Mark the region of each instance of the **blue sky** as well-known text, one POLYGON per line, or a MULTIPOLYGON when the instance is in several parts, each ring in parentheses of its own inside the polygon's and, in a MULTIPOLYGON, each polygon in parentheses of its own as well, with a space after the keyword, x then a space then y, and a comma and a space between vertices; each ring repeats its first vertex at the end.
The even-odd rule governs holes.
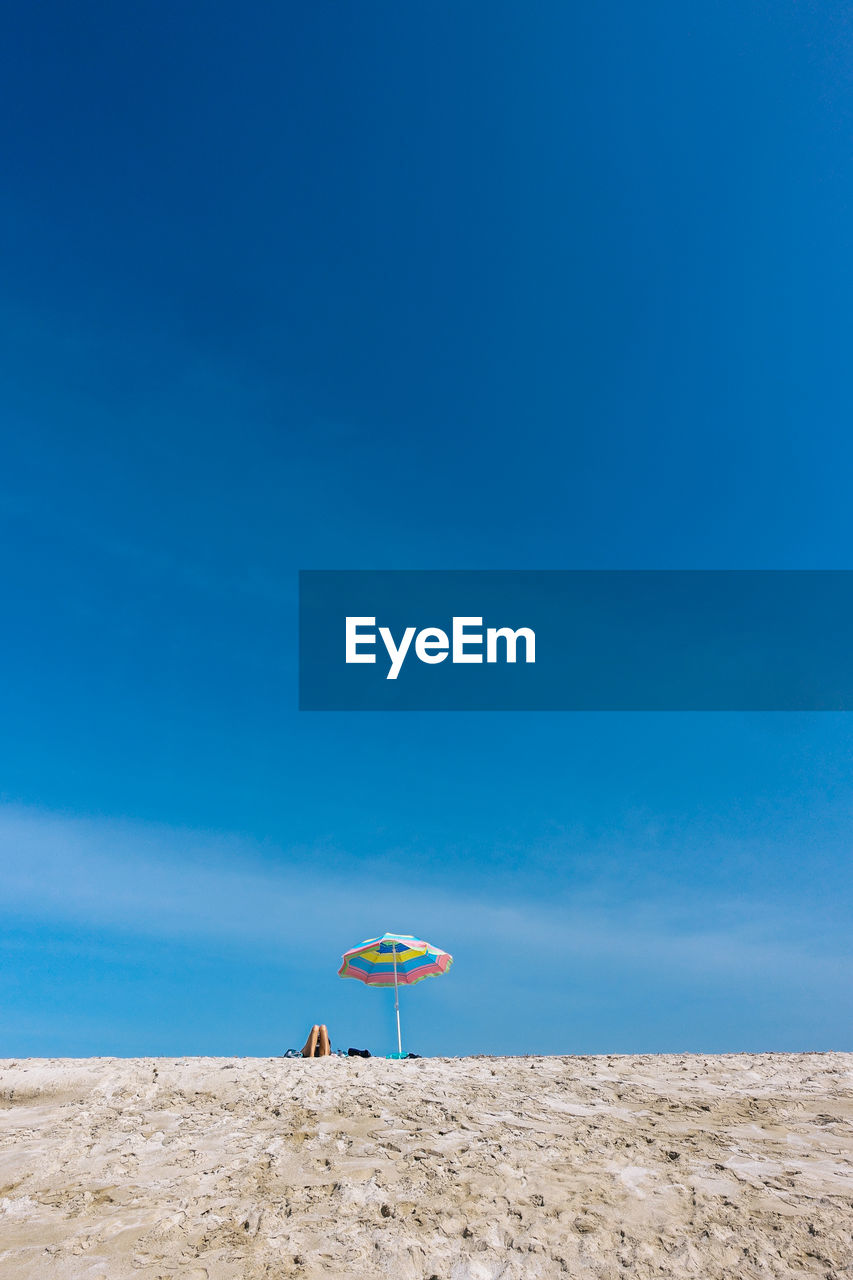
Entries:
POLYGON ((390 1001, 334 977, 341 950, 385 928, 423 933, 458 956, 451 975, 403 994, 412 1049, 450 1053, 850 1047, 852 724, 844 715, 313 715, 296 712, 296 571, 301 568, 849 568, 853 315, 851 21, 846 5, 777 3, 434 6, 150 5, 132 14, 107 4, 7 6, 2 20, 3 170, 0 228, 6 251, 0 298, 0 600, 0 886, 3 1040, 7 1054, 278 1052, 323 1019, 338 1042, 392 1048, 390 1001))

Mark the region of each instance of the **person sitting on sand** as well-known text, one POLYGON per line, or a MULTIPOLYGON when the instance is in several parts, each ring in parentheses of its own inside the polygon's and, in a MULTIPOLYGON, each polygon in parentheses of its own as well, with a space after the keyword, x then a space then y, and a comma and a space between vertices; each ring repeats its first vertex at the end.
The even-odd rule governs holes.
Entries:
POLYGON ((307 1040, 301 1051, 303 1057, 309 1058, 314 1057, 331 1056, 332 1051, 326 1024, 315 1025, 311 1029, 307 1040))

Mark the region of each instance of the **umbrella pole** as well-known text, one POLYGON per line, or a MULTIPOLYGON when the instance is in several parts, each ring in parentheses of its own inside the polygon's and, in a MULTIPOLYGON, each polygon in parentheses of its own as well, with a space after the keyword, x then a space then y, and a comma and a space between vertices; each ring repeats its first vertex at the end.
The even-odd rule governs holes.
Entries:
POLYGON ((396 952, 395 948, 392 952, 394 971, 394 983, 395 1007, 397 1027, 398 1045, 398 1052, 402 1054, 398 991, 396 957, 396 952))

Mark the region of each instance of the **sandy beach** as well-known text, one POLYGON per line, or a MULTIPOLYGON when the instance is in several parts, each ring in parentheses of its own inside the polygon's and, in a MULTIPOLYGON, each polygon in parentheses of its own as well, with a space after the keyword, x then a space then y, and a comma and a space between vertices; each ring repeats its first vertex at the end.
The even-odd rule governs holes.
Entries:
POLYGON ((0 1068, 0 1275, 5 1279, 233 1280, 385 1276, 405 1280, 487 1280, 546 1277, 817 1277, 834 1280, 853 1274, 853 1054, 653 1056, 434 1059, 430 1060, 122 1059, 6 1061, 0 1068))

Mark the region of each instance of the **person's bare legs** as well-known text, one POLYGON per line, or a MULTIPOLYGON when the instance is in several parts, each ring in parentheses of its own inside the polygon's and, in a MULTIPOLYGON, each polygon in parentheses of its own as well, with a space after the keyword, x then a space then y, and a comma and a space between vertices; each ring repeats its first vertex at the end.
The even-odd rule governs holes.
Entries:
POLYGON ((312 1028, 305 1045, 302 1050, 302 1056, 308 1058, 314 1057, 321 1028, 315 1024, 312 1028))
POLYGON ((330 1042, 326 1025, 322 1024, 319 1029, 319 1056, 330 1056, 331 1053, 330 1042))

